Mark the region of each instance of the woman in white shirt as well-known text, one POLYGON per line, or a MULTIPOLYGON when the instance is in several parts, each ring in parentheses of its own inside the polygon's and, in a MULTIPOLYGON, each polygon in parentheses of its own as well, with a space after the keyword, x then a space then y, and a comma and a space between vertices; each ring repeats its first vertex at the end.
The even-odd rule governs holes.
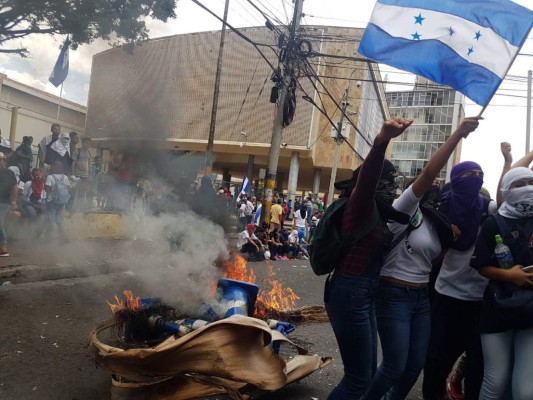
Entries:
POLYGON ((416 382, 425 362, 430 336, 431 319, 428 292, 428 283, 433 259, 437 258, 443 250, 436 227, 428 218, 423 218, 419 205, 423 196, 433 185, 435 179, 462 138, 476 129, 479 124, 479 118, 465 118, 458 128, 434 155, 412 185, 404 191, 400 197, 393 205, 395 209, 411 216, 410 227, 396 223, 389 223, 389 228, 394 235, 393 248, 388 255, 381 271, 381 279, 376 302, 377 325, 383 352, 383 360, 368 389, 362 399, 380 399, 388 392, 391 400, 405 399, 411 389, 416 382))

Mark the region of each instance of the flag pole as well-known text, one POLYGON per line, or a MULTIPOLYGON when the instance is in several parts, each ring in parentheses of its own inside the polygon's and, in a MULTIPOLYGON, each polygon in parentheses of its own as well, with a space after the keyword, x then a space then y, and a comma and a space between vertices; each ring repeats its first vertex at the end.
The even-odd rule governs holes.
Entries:
POLYGON ((58 105, 56 120, 57 123, 59 123, 60 110, 61 108, 62 101, 63 83, 61 84, 59 100, 58 105))

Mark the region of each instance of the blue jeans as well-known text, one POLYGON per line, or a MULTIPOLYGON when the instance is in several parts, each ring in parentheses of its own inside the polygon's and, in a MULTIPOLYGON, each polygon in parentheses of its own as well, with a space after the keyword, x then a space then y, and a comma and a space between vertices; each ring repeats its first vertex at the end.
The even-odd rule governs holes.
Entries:
POLYGON ((376 303, 376 313, 378 330, 383 353, 383 360, 363 399, 380 399, 390 390, 388 398, 392 400, 405 399, 417 380, 424 366, 430 339, 431 323, 431 312, 427 287, 416 288, 403 286, 382 282, 379 287, 376 303))
POLYGON ((0 246, 1 246, 5 247, 7 243, 7 236, 4 225, 5 221, 5 219, 11 207, 11 205, 10 204, 0 203, 0 246))
POLYGON ((62 238, 66 238, 66 233, 64 227, 64 222, 65 204, 57 204, 53 202, 48 202, 46 212, 47 212, 48 222, 50 229, 53 229, 54 224, 57 225, 59 237, 62 238))
POLYGON ((486 333, 481 335, 484 361, 484 375, 479 400, 495 400, 505 398, 505 394, 510 384, 513 400, 520 400, 533 399, 533 328, 520 330, 510 330, 499 333, 486 333))
POLYGON ((344 377, 327 398, 333 400, 340 399, 345 400, 357 399, 364 394, 376 370, 377 364, 377 332, 374 305, 374 300, 379 281, 378 277, 373 278, 367 277, 349 277, 334 275, 329 284, 326 295, 326 310, 336 337, 344 367, 344 377))

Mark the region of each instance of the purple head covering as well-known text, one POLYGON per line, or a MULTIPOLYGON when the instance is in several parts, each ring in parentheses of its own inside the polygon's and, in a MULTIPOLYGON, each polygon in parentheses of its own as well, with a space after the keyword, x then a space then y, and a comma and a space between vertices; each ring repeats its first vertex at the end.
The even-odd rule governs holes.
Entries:
POLYGON ((483 200, 479 192, 483 184, 483 177, 478 175, 462 177, 463 174, 474 170, 482 170, 479 164, 470 161, 466 161, 458 164, 453 167, 451 173, 451 190, 447 192, 443 195, 443 201, 448 203, 448 217, 452 224, 456 225, 461 232, 459 239, 450 247, 462 251, 469 249, 474 243, 477 237, 483 211, 483 200))

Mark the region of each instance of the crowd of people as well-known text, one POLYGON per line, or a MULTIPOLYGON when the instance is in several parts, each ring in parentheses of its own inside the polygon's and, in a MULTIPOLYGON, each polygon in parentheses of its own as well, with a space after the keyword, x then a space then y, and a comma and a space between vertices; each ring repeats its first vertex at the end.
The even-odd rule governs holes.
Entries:
POLYGON ((483 170, 476 162, 467 161, 455 165, 451 172, 451 182, 441 188, 436 179, 457 145, 479 126, 479 118, 464 118, 458 128, 431 158, 419 176, 397 197, 396 171, 394 165, 383 157, 390 140, 402 134, 412 124, 411 120, 400 118, 387 121, 383 126, 362 166, 355 170, 351 179, 335 184, 342 196, 348 198, 339 230, 346 237, 349 232, 365 227, 373 210, 377 209, 380 218, 367 235, 351 246, 326 282, 325 305, 337 341, 344 366, 344 377, 331 393, 328 399, 405 399, 423 371, 423 398, 428 400, 533 399, 533 383, 530 378, 533 367, 533 271, 525 267, 533 265, 533 172, 528 168, 533 159, 533 152, 513 165, 509 144, 502 143, 504 166, 497 201, 491 200, 483 188, 483 170), (510 249, 511 262, 503 269, 495 255, 496 237, 499 233, 510 249), (382 347, 383 359, 379 366, 377 362, 378 337, 382 347), (453 372, 454 366, 462 355, 461 368, 453 372))
POLYGON ((278 194, 274 194, 268 223, 261 223, 262 203, 262 197, 258 198, 244 194, 240 195, 235 205, 237 216, 239 235, 237 242, 237 246, 241 253, 246 253, 249 261, 258 261, 269 259, 275 261, 297 258, 309 259, 308 246, 314 231, 324 210, 324 204, 316 194, 310 193, 300 201, 290 199, 286 201, 280 198, 278 194))

